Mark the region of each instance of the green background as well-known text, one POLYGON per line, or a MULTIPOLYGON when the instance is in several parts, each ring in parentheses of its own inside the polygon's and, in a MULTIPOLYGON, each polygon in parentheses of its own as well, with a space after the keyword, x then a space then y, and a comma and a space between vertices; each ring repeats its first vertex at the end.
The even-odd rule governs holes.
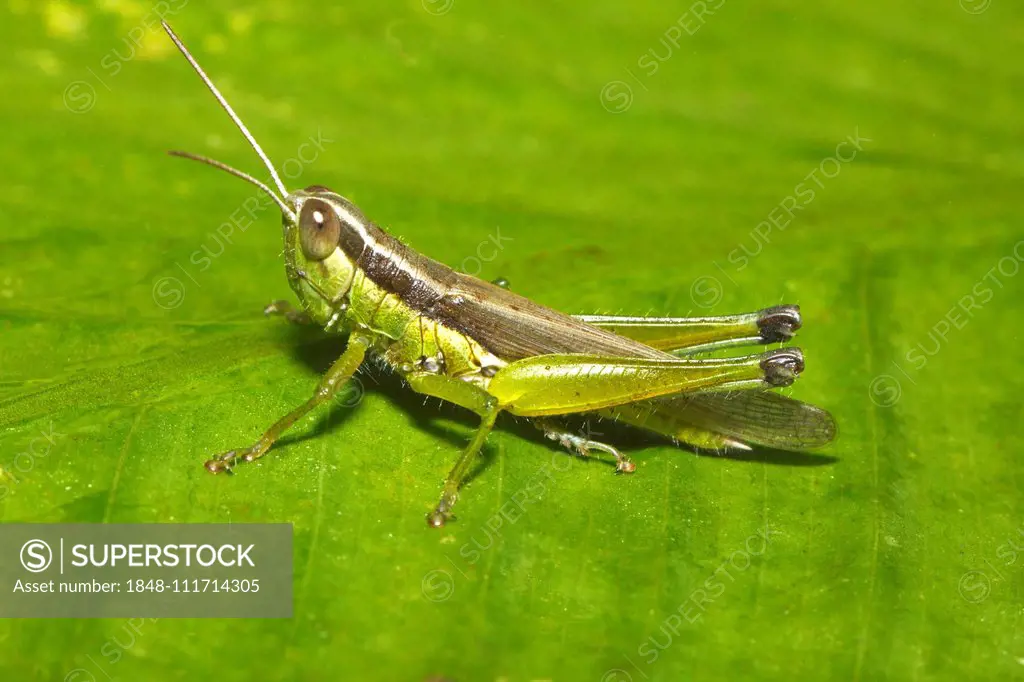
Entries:
POLYGON ((290 296, 282 269, 279 217, 269 210, 225 244, 215 231, 254 191, 237 179, 163 155, 170 147, 208 154, 263 177, 258 162, 194 75, 153 23, 149 1, 79 3, 6 0, 0 12, 0 178, 0 463, 6 471, 0 513, 5 522, 294 522, 295 616, 292 620, 159 620, 133 634, 125 620, 0 622, 0 668, 7 679, 424 679, 433 674, 456 680, 1007 679, 1024 677, 1024 506, 1021 502, 1021 218, 1024 13, 1010 0, 785 3, 728 1, 698 20, 686 2, 372 2, 181 3, 169 18, 280 166, 318 133, 329 141, 288 185, 326 184, 350 197, 383 226, 440 261, 491 278, 505 275, 522 294, 568 312, 723 314, 788 302, 802 305, 807 369, 792 394, 833 411, 841 436, 820 458, 763 453, 742 459, 701 456, 634 434, 607 436, 634 452, 639 471, 620 478, 604 463, 565 458, 523 424, 505 419, 490 441, 486 465, 461 496, 458 521, 438 533, 423 523, 473 420, 412 395, 377 370, 360 376, 367 393, 355 409, 339 404, 306 420, 270 458, 231 477, 209 477, 200 465, 210 453, 249 443, 263 426, 303 399, 342 345, 259 314, 268 300, 290 296), (815 168, 834 174, 836 145, 857 132, 871 141, 822 186, 784 230, 753 232, 815 168), (504 504, 540 480, 543 492, 494 532, 504 504), (26 460, 33 439, 52 430, 54 444, 26 460), (743 247, 759 254, 740 269, 735 257, 743 247), (500 229, 503 249, 484 247, 500 229))

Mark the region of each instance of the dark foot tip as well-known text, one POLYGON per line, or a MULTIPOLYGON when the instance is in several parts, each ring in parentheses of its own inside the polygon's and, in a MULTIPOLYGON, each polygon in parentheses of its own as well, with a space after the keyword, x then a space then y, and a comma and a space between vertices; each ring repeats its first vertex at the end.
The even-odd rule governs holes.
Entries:
POLYGON ((797 348, 788 348, 765 352, 760 364, 765 374, 765 381, 772 386, 789 386, 804 369, 804 359, 801 351, 797 348))
POLYGON ((790 340, 803 324, 798 305, 781 305, 768 308, 760 311, 757 323, 761 334, 762 343, 769 343, 784 342, 790 340))
POLYGON ((212 459, 205 462, 204 466, 209 473, 214 474, 222 473, 226 471, 230 468, 225 461, 217 459, 212 459))
POLYGON ((426 519, 429 527, 436 528, 441 528, 446 524, 448 517, 440 511, 435 511, 427 515, 426 519))

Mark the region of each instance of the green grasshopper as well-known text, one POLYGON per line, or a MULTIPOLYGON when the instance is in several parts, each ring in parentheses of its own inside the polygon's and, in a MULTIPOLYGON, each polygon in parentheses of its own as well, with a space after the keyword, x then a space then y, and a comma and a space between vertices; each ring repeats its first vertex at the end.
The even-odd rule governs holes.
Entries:
POLYGON ((205 462, 210 473, 230 471, 237 462, 260 459, 290 426, 338 393, 370 355, 396 371, 413 391, 458 405, 480 416, 479 427, 445 480, 438 505, 427 516, 428 525, 438 528, 450 520, 461 486, 501 412, 530 418, 548 437, 584 457, 596 449, 614 456, 617 472, 632 473, 636 465, 616 448, 570 431, 564 419, 577 414, 618 420, 706 450, 751 450, 750 445, 803 450, 827 444, 835 436, 835 423, 829 412, 766 390, 790 385, 805 366, 799 348, 781 348, 739 357, 696 358, 694 354, 728 347, 789 341, 802 324, 798 306, 780 305, 752 313, 716 317, 670 318, 586 315, 572 316, 544 307, 499 285, 458 272, 409 248, 365 217, 357 207, 337 193, 318 185, 289 193, 265 152, 168 24, 163 27, 266 166, 280 194, 252 176, 212 159, 174 150, 170 154, 204 162, 257 186, 282 209, 287 279, 303 310, 278 301, 265 311, 321 326, 329 333, 348 334, 346 349, 324 374, 311 398, 276 422, 250 447, 228 451, 205 462))

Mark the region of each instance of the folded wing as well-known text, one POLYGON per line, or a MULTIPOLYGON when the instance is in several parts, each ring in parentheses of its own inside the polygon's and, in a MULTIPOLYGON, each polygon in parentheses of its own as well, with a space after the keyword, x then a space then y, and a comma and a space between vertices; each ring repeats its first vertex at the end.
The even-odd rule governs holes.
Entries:
POLYGON ((812 449, 827 444, 836 437, 836 424, 831 414, 821 408, 765 390, 752 390, 735 392, 680 395, 646 401, 646 423, 636 425, 653 427, 660 432, 691 442, 694 429, 720 435, 745 444, 792 450, 812 449))

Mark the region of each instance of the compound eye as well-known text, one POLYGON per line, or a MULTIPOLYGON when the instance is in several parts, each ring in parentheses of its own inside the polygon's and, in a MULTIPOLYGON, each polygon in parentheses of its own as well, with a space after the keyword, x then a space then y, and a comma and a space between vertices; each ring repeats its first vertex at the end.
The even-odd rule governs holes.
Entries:
POLYGON ((338 246, 341 228, 340 219, 328 203, 320 199, 310 198, 304 202, 299 216, 300 242, 303 253, 311 260, 320 261, 331 255, 338 246))

